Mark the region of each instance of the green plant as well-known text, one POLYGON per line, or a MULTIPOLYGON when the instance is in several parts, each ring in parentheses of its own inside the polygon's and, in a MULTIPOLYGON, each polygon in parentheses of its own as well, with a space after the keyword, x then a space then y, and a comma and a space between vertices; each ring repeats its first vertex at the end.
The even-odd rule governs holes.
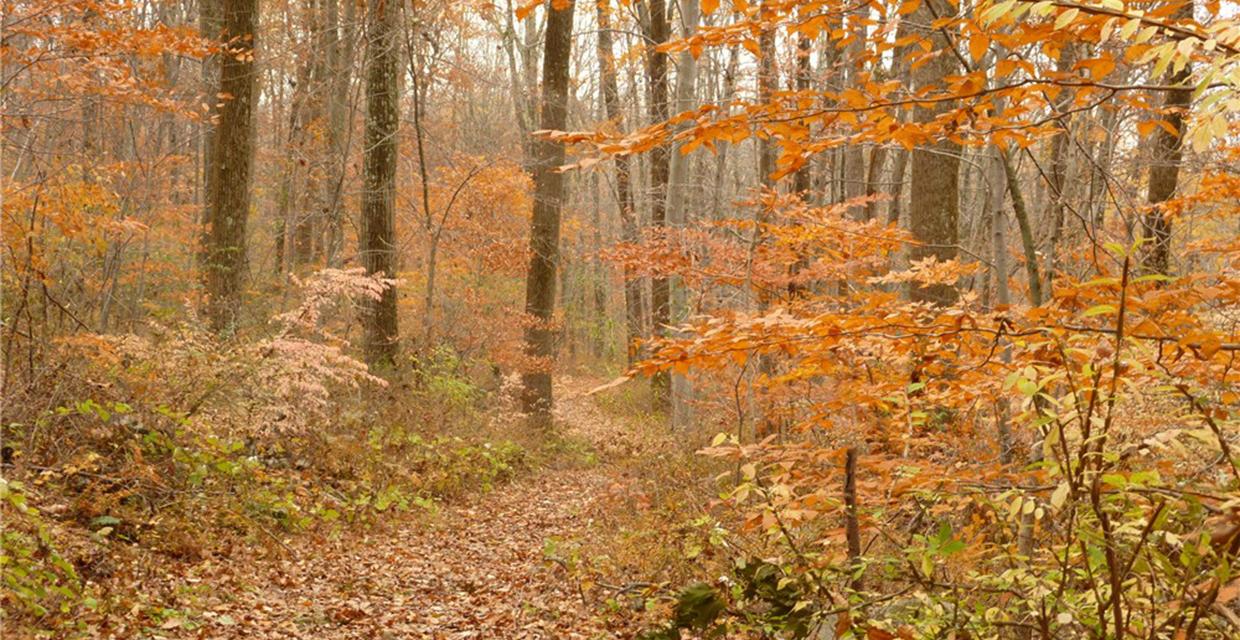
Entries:
POLYGON ((5 605, 0 610, 0 620, 16 611, 39 619, 51 613, 69 614, 80 607, 92 608, 97 603, 83 592, 82 583, 74 567, 64 558, 56 547, 49 529, 37 510, 28 503, 28 498, 21 484, 0 478, 0 512, 3 516, 3 529, 0 533, 0 571, 5 589, 0 599, 5 605))

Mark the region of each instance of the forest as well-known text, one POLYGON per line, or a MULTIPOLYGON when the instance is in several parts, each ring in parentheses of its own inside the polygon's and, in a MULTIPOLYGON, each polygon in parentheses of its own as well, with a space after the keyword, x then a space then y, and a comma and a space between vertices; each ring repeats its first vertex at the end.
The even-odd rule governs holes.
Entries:
POLYGON ((0 0, 0 638, 57 638, 1057 640, 1240 639, 1240 3, 1236 0, 0 0))

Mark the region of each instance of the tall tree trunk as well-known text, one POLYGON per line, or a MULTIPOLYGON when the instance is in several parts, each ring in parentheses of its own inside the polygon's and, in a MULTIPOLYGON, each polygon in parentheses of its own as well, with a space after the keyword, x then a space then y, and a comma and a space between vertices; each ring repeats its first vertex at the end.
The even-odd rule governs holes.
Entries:
POLYGON ((911 152, 902 148, 895 150, 896 155, 891 174, 891 183, 892 197, 888 211, 887 224, 898 224, 905 211, 903 196, 905 180, 911 152))
POLYGON ((353 70, 356 3, 348 0, 325 0, 327 4, 327 45, 329 80, 327 143, 329 156, 324 198, 326 209, 326 264, 330 267, 340 267, 343 249, 343 194, 347 160, 351 144, 352 118, 349 95, 353 70), (342 24, 339 9, 341 2, 346 6, 342 24))
MULTIPOLYGON (((623 132, 623 112, 618 88, 608 3, 598 2, 596 6, 598 26, 597 48, 600 67, 601 85, 607 117, 623 132)), ((632 366, 637 360, 637 343, 643 334, 642 281, 632 266, 626 265, 623 273, 626 317, 626 345, 627 363, 632 366)), ((616 176, 616 194, 623 242, 636 244, 640 239, 631 180, 632 160, 629 155, 614 157, 616 176)))
MULTIPOLYGON (((381 273, 390 278, 395 276, 395 177, 398 159, 397 147, 399 83, 396 29, 400 5, 388 0, 377 0, 368 7, 366 88, 367 102, 364 141, 364 185, 359 233, 359 257, 368 275, 381 273)), ((389 366, 395 363, 398 347, 397 292, 394 285, 385 289, 380 299, 368 302, 364 314, 364 350, 367 363, 373 366, 389 366)))
MULTIPOLYGON (((773 98, 778 76, 775 55, 775 31, 768 27, 759 36, 759 94, 758 99, 760 104, 768 104, 773 98)), ((772 175, 775 171, 777 157, 774 140, 768 135, 760 139, 758 145, 758 182, 764 187, 771 188, 776 185, 772 175)))
MULTIPOLYGON (((902 216, 904 202, 903 195, 908 163, 911 153, 902 147, 894 149, 895 156, 888 189, 891 197, 886 220, 889 225, 898 224, 902 216)), ((897 79, 903 84, 905 89, 909 89, 909 72, 910 62, 908 58, 910 44, 897 50, 891 65, 893 78, 897 79)), ((903 41, 912 34, 912 27, 909 20, 902 20, 897 28, 897 40, 903 41)), ((897 119, 904 122, 909 111, 906 107, 897 111, 897 119)))
POLYGON ((321 52, 328 48, 318 1, 308 0, 303 12, 303 25, 307 32, 307 60, 302 62, 304 71, 298 71, 304 80, 297 89, 302 90, 300 105, 295 98, 294 103, 297 110, 296 155, 302 164, 300 186, 295 203, 295 221, 294 234, 295 260, 298 265, 314 264, 323 255, 322 232, 325 213, 321 172, 315 167, 327 153, 323 138, 315 133, 316 123, 323 124, 327 90, 325 60, 321 52))
MULTIPOLYGON (((808 92, 810 88, 812 71, 810 58, 812 41, 807 35, 801 35, 798 40, 796 64, 795 89, 800 92, 808 92)), ((812 165, 811 159, 806 159, 805 164, 798 168, 793 179, 793 191, 801 195, 804 200, 811 201, 810 194, 812 187, 812 177, 811 173, 812 165)))
MULTIPOLYGON (((916 194, 909 206, 909 227, 918 244, 910 252, 910 259, 915 261, 933 256, 943 261, 957 257, 958 233, 958 190, 960 145, 944 138, 913 151, 911 162, 912 193, 916 194)), ((913 71, 914 87, 919 90, 928 87, 942 86, 948 76, 959 73, 957 61, 948 51, 952 45, 940 31, 934 30, 926 34, 938 52, 933 58, 913 71)), ((923 287, 913 283, 909 294, 912 300, 948 304, 956 300, 957 292, 953 286, 940 284, 923 287)), ((918 23, 928 25, 938 16, 951 14, 945 0, 925 0, 914 15, 918 23)), ((938 105, 929 107, 918 105, 914 110, 914 119, 919 122, 931 122, 946 107, 938 105)))
MULTIPOLYGON (((671 227, 682 228, 688 223, 689 179, 690 155, 681 152, 681 144, 672 152, 668 199, 668 216, 671 227)), ((697 75, 697 61, 688 50, 680 53, 677 60, 677 76, 675 96, 677 113, 696 108, 695 100, 697 75)), ((671 422, 674 427, 687 427, 692 421, 691 404, 693 388, 688 376, 674 372, 671 377, 671 422)), ((699 0, 681 0, 681 36, 686 39, 696 34, 700 15, 699 0)), ((684 318, 686 311, 686 291, 678 278, 671 286, 671 313, 678 323, 684 318)))
MULTIPOLYGON (((727 216, 725 207, 728 200, 725 196, 725 180, 729 167, 728 159, 731 146, 726 140, 720 140, 718 144, 718 152, 715 157, 715 162, 711 200, 711 209, 714 213, 714 220, 718 221, 727 216)), ((739 47, 733 44, 728 51, 728 61, 721 74, 718 90, 719 94, 715 101, 721 104, 722 109, 721 116, 728 117, 731 113, 731 101, 735 93, 735 82, 739 57, 739 47)))
POLYGON ((522 149, 522 167, 528 174, 533 172, 534 141, 530 134, 531 130, 528 105, 533 99, 523 88, 523 75, 518 66, 516 53, 517 37, 513 16, 512 0, 507 0, 502 38, 509 74, 509 88, 522 149))
MULTIPOLYGON (((989 163, 987 181, 990 189, 988 207, 991 218, 992 248, 992 268, 995 285, 997 306, 1006 307, 1011 304, 1010 289, 1008 279, 1007 223, 1003 208, 1007 191, 1006 174, 1001 150, 996 148, 989 163)), ((996 400, 996 427, 1001 463, 1010 464, 1014 458, 1014 447, 1009 420, 1009 410, 1007 398, 1002 396, 996 400)), ((1000 357, 1005 362, 1011 362, 1011 348, 1005 348, 1000 357)))
MULTIPOLYGON (((648 65, 650 88, 650 98, 649 111, 652 124, 662 123, 670 119, 668 75, 668 54, 657 48, 669 39, 669 25, 665 0, 650 0, 648 34, 651 47, 648 54, 648 65)), ((666 226, 666 201, 669 178, 669 151, 667 145, 659 145, 650 151, 650 179, 651 215, 650 222, 656 233, 664 231, 666 226)), ((670 323, 670 292, 668 279, 664 276, 656 276, 652 278, 651 297, 651 323, 655 334, 662 334, 670 323)), ((670 377, 665 371, 652 376, 652 385, 654 406, 658 409, 668 409, 670 402, 670 377)))
MULTIPOLYGON (((875 145, 871 149, 869 162, 866 177, 865 196, 873 198, 881 191, 881 181, 883 177, 883 172, 887 151, 883 145, 875 145)), ((880 204, 876 199, 872 199, 865 204, 865 220, 873 220, 877 218, 880 204)))
POLYGON ((589 177, 589 186, 591 198, 591 215, 592 234, 591 259, 593 298, 593 316, 591 326, 593 354, 599 358, 607 356, 611 351, 609 344, 607 297, 606 283, 607 279, 607 272, 600 257, 604 245, 601 186, 601 175, 597 172, 592 172, 589 177))
MULTIPOLYGON (((1167 92, 1164 101, 1165 121, 1170 125, 1169 130, 1161 127, 1156 129, 1148 179, 1147 202, 1151 205, 1143 220, 1146 253, 1143 260, 1143 268, 1149 273, 1166 274, 1170 273, 1170 251, 1172 224, 1162 203, 1174 197, 1178 184, 1179 173, 1182 160, 1182 146, 1185 129, 1185 120, 1192 96, 1192 86, 1186 84, 1190 76, 1190 65, 1186 64, 1179 72, 1170 74, 1169 84, 1181 86, 1186 88, 1167 92)), ((1177 19, 1191 18, 1193 10, 1193 1, 1186 0, 1175 15, 1177 19)))
POLYGON ((1040 269, 1030 217, 1023 196, 1017 170, 1006 151, 1000 150, 1000 159, 1004 167, 1008 190, 1012 198, 1014 215, 1018 223, 1020 231, 1029 291, 1030 305, 1039 306, 1044 302, 1040 269))
MULTIPOLYGON (((522 406, 535 425, 549 425, 553 403, 551 367, 554 357, 554 329, 552 323, 556 293, 556 272, 558 263, 561 207, 565 177, 555 169, 564 162, 565 151, 561 143, 541 138, 536 144, 536 163, 534 175, 535 194, 530 239, 530 261, 526 286, 526 313, 531 324, 525 330, 525 353, 532 361, 523 375, 522 406)), ((563 130, 567 120, 567 103, 573 24, 574 3, 570 0, 567 5, 557 10, 558 1, 549 5, 543 57, 543 90, 541 101, 540 128, 546 130, 563 130)))
POLYGON ((207 314, 211 328, 217 333, 231 332, 237 324, 246 269, 246 228, 250 203, 250 186, 253 161, 253 121, 255 80, 254 43, 258 13, 257 0, 224 0, 222 8, 223 34, 229 48, 220 55, 220 93, 230 96, 221 106, 212 144, 208 172, 210 189, 208 198, 206 266, 207 314))
MULTIPOLYGON (((214 118, 218 115, 220 55, 211 55, 203 58, 201 64, 201 88, 206 107, 205 116, 198 126, 199 143, 198 166, 200 173, 198 181, 201 208, 199 212, 199 246, 195 255, 198 269, 205 275, 209 251, 210 235, 211 201, 213 197, 212 174, 214 167, 214 156, 215 132, 214 118)), ((206 40, 219 40, 222 29, 221 0, 198 0, 199 35, 206 40)))
POLYGON ((1106 206, 1110 188, 1108 181, 1111 174, 1111 169, 1116 143, 1115 127, 1118 109, 1099 107, 1098 126, 1103 132, 1103 138, 1094 145, 1091 153, 1092 159, 1087 204, 1088 208, 1087 212, 1091 238, 1096 238, 1100 229, 1104 227, 1106 206))
MULTIPOLYGON (((1051 140, 1049 175, 1047 176, 1049 193, 1049 201, 1047 217, 1051 225, 1051 231, 1046 270, 1046 291, 1053 291, 1053 281, 1057 271, 1061 268, 1060 247, 1065 229, 1066 187, 1068 145, 1072 120, 1071 115, 1066 115, 1058 121, 1059 128, 1051 140)), ((1064 46, 1057 61, 1057 71, 1069 75, 1076 60, 1074 46, 1070 43, 1064 46)), ((1054 106, 1056 114, 1062 114, 1068 105, 1066 97, 1054 106)))
MULTIPOLYGON (((865 29, 857 20, 869 11, 867 6, 845 17, 844 28, 853 30, 852 39, 846 47, 843 69, 845 86, 864 91, 860 77, 863 70, 866 38, 865 29)), ((843 168, 842 175, 843 200, 850 200, 864 195, 867 183, 864 148, 860 143, 847 144, 842 151, 843 168)), ((849 211, 856 217, 863 217, 867 215, 868 207, 852 206, 849 211)))

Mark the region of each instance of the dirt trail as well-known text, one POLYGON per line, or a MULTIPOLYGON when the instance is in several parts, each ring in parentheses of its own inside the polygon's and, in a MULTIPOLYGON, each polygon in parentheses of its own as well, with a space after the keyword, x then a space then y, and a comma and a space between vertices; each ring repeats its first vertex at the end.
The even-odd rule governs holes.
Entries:
MULTIPOLYGON (((285 560, 262 562, 240 579, 224 565, 204 568, 186 580, 186 586, 196 588, 203 626, 194 630, 164 628, 168 636, 220 638, 497 638, 610 638, 620 634, 596 626, 573 584, 556 565, 546 562, 543 547, 549 538, 582 538, 592 534, 588 507, 606 494, 610 481, 606 467, 544 470, 485 495, 476 496, 446 507, 428 524, 390 526, 369 534, 345 535, 336 540, 295 539, 285 560)), ((561 423, 576 435, 610 446, 622 437, 584 393, 590 384, 583 380, 567 380, 558 387, 561 423)))

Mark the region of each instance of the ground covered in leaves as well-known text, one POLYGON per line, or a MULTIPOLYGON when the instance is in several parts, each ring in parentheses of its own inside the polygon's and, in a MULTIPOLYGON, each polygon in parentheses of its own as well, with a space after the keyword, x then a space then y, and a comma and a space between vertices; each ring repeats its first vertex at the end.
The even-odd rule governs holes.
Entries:
POLYGON ((632 433, 600 411, 593 398, 585 394, 592 381, 568 379, 560 388, 559 425, 568 442, 578 442, 583 451, 571 462, 540 469, 490 493, 466 497, 431 514, 411 513, 368 528, 345 529, 329 534, 310 534, 279 541, 277 549, 239 549, 227 558, 208 559, 192 565, 169 566, 158 581, 167 616, 153 624, 146 615, 140 624, 117 616, 95 631, 105 637, 230 638, 591 638, 634 636, 637 622, 616 616, 598 617, 598 603, 589 599, 547 546, 558 540, 587 540, 598 531, 594 515, 615 489, 617 468, 595 461, 633 455, 639 447, 632 433))

